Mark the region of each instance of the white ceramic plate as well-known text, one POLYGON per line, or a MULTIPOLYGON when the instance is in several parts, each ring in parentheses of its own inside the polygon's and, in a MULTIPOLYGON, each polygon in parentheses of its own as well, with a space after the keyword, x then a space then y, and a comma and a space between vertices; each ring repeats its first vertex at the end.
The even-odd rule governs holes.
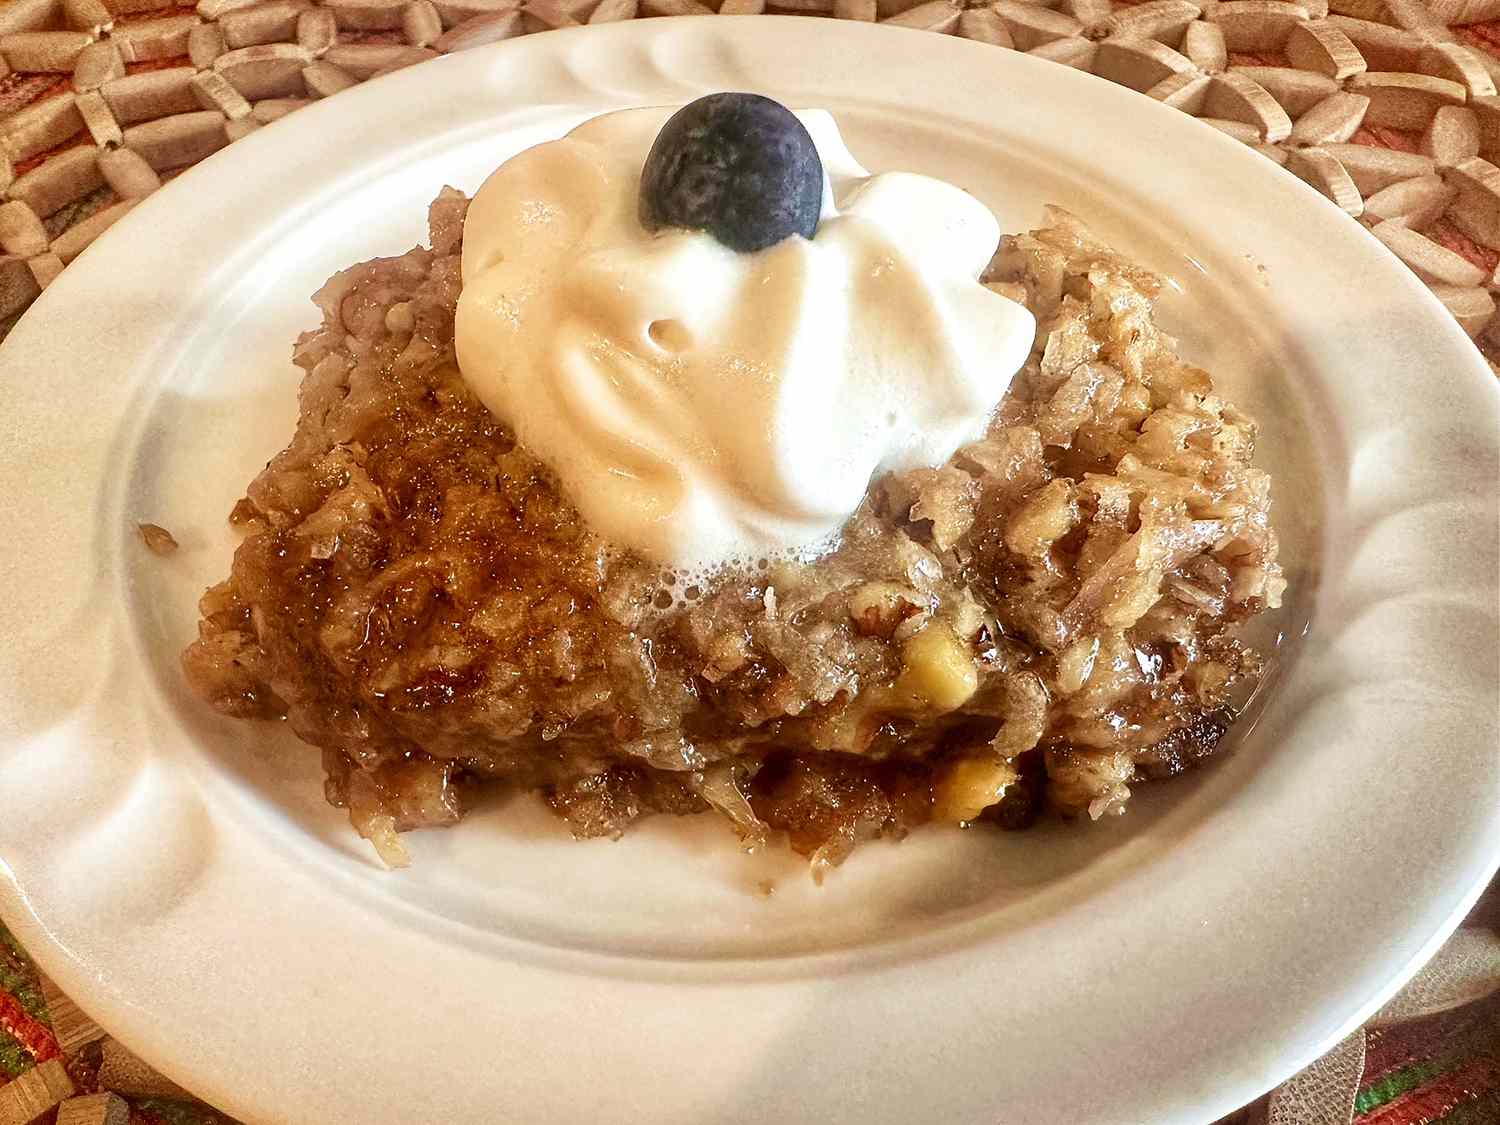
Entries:
POLYGON ((1496 382, 1435 301, 1353 222, 1290 176, 1189 118, 1076 71, 953 39, 824 21, 655 21, 541 36, 424 65, 339 96, 239 142, 147 200, 46 291, 3 348, 4 598, 0 605, 0 909, 45 968, 113 1032, 184 1085, 249 1121, 775 1121, 1203 1122, 1248 1101, 1344 1035, 1435 948, 1493 870, 1500 847, 1500 759, 1496 752, 1496 382), (389 874, 321 798, 316 756, 270 729, 221 720, 184 694, 175 657, 194 630, 196 594, 225 572, 232 541, 223 518, 251 475, 288 437, 296 412, 290 341, 317 318, 306 297, 336 268, 419 241, 427 202, 445 181, 472 190, 499 160, 605 108, 686 100, 728 87, 834 109, 863 162, 947 176, 987 199, 1010 230, 1036 222, 1042 201, 1059 200, 1183 284, 1166 313, 1190 350, 1262 416, 1295 596, 1278 619, 1280 676, 1257 726, 1217 768, 1147 789, 1121 821, 1013 835, 926 830, 899 845, 865 847, 819 891, 788 856, 744 857, 717 821, 650 822, 619 843, 575 843, 529 798, 486 810, 456 830, 412 836, 415 866, 389 874), (132 532, 137 519, 169 526, 184 548, 167 561, 147 554, 132 532))

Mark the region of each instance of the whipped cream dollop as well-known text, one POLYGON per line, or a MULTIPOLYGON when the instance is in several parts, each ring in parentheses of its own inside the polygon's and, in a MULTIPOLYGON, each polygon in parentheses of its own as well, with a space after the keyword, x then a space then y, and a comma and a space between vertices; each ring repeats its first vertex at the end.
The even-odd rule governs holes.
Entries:
POLYGON ((978 438, 1032 345, 1036 325, 1028 310, 977 283, 1001 235, 993 214, 973 197, 944 181, 902 172, 871 175, 854 160, 826 111, 800 112, 826 170, 822 217, 812 240, 794 236, 755 253, 736 253, 702 231, 645 232, 638 219, 637 194, 644 160, 672 108, 609 113, 506 161, 481 187, 467 212, 456 328, 457 358, 467 384, 528 450, 548 464, 595 532, 684 574, 815 550, 836 535, 879 472, 942 464, 962 444, 978 438))

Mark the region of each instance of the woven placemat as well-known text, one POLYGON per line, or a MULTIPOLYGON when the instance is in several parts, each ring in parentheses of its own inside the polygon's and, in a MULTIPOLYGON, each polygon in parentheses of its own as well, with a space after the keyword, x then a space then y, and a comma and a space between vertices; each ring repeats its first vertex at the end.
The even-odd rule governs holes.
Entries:
MULTIPOLYGON (((1091 71, 1202 119, 1304 179, 1364 223, 1432 289, 1492 362, 1500 357, 1500 95, 1500 0, 1161 0, 1132 4, 1100 0, 1002 1, 986 5, 954 0, 720 0, 720 14, 795 14, 875 21, 973 39, 1091 71)), ((170 177, 266 123, 369 78, 450 52, 549 29, 641 17, 714 14, 699 0, 206 0, 193 7, 142 0, 3 0, 0 17, 0 334, 107 227, 170 177)), ((46 981, 0 925, 0 1125, 196 1124, 225 1120, 138 1062, 46 981)), ((1500 1002, 1488 1000, 1412 1026, 1361 1033, 1349 1117, 1370 1125, 1500 1122, 1500 1002)), ((1291 1098, 1236 1113, 1236 1123, 1300 1122, 1291 1098)))

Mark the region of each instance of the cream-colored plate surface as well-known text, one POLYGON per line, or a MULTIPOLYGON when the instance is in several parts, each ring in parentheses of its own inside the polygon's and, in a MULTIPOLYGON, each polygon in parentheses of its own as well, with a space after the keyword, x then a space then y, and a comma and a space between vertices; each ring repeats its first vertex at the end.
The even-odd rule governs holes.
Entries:
POLYGON ((1346 1032, 1437 946, 1494 868, 1500 848, 1500 753, 1497 749, 1497 394, 1494 379, 1436 302, 1357 225, 1290 176, 1185 116, 1073 70, 939 36, 823 21, 677 20, 550 34, 444 59, 372 83, 257 132, 166 186, 105 236, 35 304, 0 353, 0 513, 9 542, 0 565, 0 910, 52 975, 112 1031, 182 1083, 247 1121, 1203 1122, 1252 1098, 1346 1032), (1267 630, 1279 673, 1231 757, 1191 778, 1147 788, 1122 820, 1013 835, 928 829, 899 845, 865 847, 819 891, 789 856, 744 857, 716 821, 650 822, 619 843, 576 843, 528 797, 486 809, 456 830, 413 836, 414 867, 386 873, 321 796, 316 756, 274 728, 221 721, 185 694, 175 656, 192 634, 196 594, 225 572, 233 541, 223 518, 249 478, 289 435, 296 408, 290 342, 317 318, 306 298, 333 270, 419 241, 427 202, 446 181, 471 191, 501 159, 606 108, 678 101, 727 87, 833 109, 864 164, 944 175, 982 196, 1011 230, 1035 223, 1044 200, 1060 201, 1180 283, 1164 314, 1189 351, 1262 417, 1294 596, 1267 630), (138 519, 170 527, 184 548, 168 560, 146 554, 132 531, 138 519))

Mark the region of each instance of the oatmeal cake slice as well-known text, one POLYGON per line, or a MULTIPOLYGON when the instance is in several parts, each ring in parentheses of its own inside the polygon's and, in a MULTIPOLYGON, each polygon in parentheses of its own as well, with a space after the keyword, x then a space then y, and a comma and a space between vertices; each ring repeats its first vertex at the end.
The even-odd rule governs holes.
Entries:
POLYGON ((183 656, 193 690, 228 716, 284 720, 324 755, 328 796, 392 865, 406 860, 397 832, 458 821, 472 786, 494 782, 540 791, 579 836, 616 835, 644 814, 721 810, 750 844, 781 833, 822 872, 865 838, 900 834, 927 820, 1027 826, 1047 805, 1068 816, 1119 813, 1137 779, 1174 773, 1213 752, 1259 662, 1234 636, 1236 625, 1280 601, 1268 474, 1251 465, 1255 423, 1215 394, 1209 374, 1183 362, 1151 316, 1160 281, 1097 243, 1070 214, 1050 208, 1041 230, 1003 240, 987 282, 1030 307, 1040 326, 1036 346, 985 436, 945 464, 877 479, 829 555, 727 575, 674 601, 658 568, 604 541, 585 527, 548 472, 468 390, 454 361, 452 336, 466 198, 446 188, 430 208, 431 247, 346 269, 315 295, 325 321, 297 342, 294 361, 304 370, 296 435, 251 484, 231 517, 246 533, 227 579, 203 595, 199 636, 183 656))

